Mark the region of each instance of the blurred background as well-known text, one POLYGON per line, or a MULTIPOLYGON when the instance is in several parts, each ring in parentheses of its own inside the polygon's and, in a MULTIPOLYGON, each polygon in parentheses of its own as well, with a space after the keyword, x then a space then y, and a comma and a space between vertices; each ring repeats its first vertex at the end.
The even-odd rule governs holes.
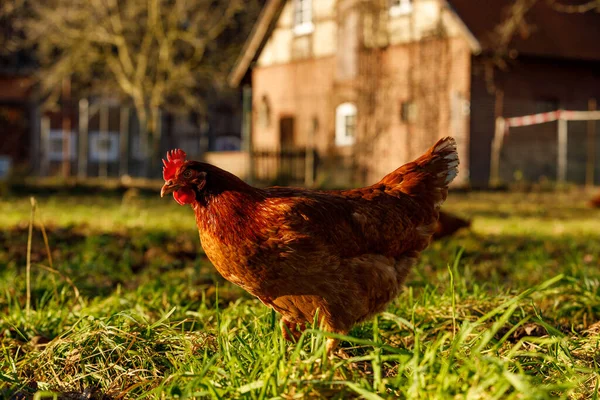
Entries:
POLYGON ((486 187, 505 184, 550 185, 567 182, 592 186, 600 183, 600 147, 597 100, 600 96, 600 6, 599 1, 551 0, 496 0, 492 2, 450 0, 6 0, 0 6, 0 176, 15 182, 45 182, 49 178, 82 182, 120 180, 134 185, 138 178, 160 178, 160 158, 169 148, 183 148, 191 158, 213 163, 257 184, 277 183, 327 187, 341 187, 372 182, 420 154, 439 137, 453 135, 459 143, 461 170, 457 186, 486 187))

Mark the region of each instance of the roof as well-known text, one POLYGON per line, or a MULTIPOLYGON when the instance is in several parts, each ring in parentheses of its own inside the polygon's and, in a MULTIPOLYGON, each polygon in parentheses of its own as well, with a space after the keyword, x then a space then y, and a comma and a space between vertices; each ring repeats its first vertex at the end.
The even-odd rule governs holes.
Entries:
MULTIPOLYGON (((557 11, 550 6, 548 1, 538 0, 525 16, 525 21, 530 28, 528 36, 520 33, 515 34, 508 46, 508 50, 516 50, 518 54, 542 57, 600 61, 600 12, 570 13, 557 11)), ((491 1, 473 0, 442 0, 457 19, 470 44, 474 54, 494 48, 494 29, 506 19, 515 0, 495 0, 491 1)), ((229 84, 233 87, 238 87, 260 54, 275 27, 286 0, 268 0, 265 5, 229 77, 229 84)), ((586 3, 590 0, 561 0, 561 4, 574 5, 586 3)))
POLYGON ((287 0, 268 0, 261 13, 242 51, 239 56, 229 77, 229 84, 233 87, 239 86, 248 71, 260 54, 269 37, 274 29, 285 4, 287 0))
MULTIPOLYGON (((231 87, 238 87, 241 83, 248 72, 252 65, 258 58, 268 39, 275 28, 278 19, 285 5, 287 0, 268 0, 262 11, 234 66, 232 71, 229 76, 229 83, 231 87)), ((463 23, 457 15, 453 12, 453 16, 459 22, 459 26, 465 35, 474 53, 479 53, 481 49, 477 40, 463 23)))
MULTIPOLYGON (((548 1, 538 0, 525 16, 525 22, 531 29, 516 33, 508 45, 508 50, 515 50, 522 55, 556 58, 600 61, 600 13, 595 11, 567 13, 558 11, 551 6, 548 1)), ((490 50, 494 43, 493 29, 506 19, 514 0, 477 1, 472 0, 446 0, 456 13, 482 45, 484 50, 490 50)), ((574 5, 587 3, 587 0, 561 0, 561 4, 574 5)))

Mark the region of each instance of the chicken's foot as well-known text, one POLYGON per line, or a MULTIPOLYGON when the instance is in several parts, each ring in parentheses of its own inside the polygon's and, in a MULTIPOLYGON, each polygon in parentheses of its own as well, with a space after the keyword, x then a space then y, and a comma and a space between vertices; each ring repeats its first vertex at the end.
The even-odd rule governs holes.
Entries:
POLYGON ((282 318, 280 323, 283 337, 288 341, 296 343, 300 338, 302 334, 303 329, 303 325, 289 320, 285 318, 282 318))

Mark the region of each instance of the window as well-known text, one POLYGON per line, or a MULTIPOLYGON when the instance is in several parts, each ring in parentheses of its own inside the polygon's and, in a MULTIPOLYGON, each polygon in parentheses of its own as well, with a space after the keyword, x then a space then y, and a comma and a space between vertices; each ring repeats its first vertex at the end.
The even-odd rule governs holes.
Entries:
POLYGON ((412 0, 389 0, 389 12, 391 16, 397 16, 404 15, 408 14, 412 12, 413 5, 412 4, 412 0))
POLYGON ((294 5, 294 33, 297 35, 303 35, 308 34, 313 32, 314 28, 312 21, 312 0, 295 0, 294 5))
POLYGON ((345 131, 345 135, 346 139, 354 139, 355 135, 356 125, 356 115, 346 115, 344 117, 345 131))
POLYGON ((401 103, 401 121, 405 123, 411 123, 415 122, 417 115, 416 116, 417 111, 416 106, 412 101, 405 101, 401 103))
POLYGON ((90 151, 90 160, 94 162, 104 161, 111 162, 115 162, 118 160, 119 146, 119 134, 116 132, 108 132, 104 135, 97 131, 89 133, 90 143, 89 141, 90 151))
POLYGON ((352 103, 343 103, 336 108, 336 121, 335 142, 337 146, 346 146, 354 144, 356 139, 356 121, 357 107, 352 103))
MULTIPOLYGON (((48 138, 47 149, 48 160, 53 161, 63 161, 63 138, 64 138, 62 130, 50 130, 48 138)), ((71 160, 76 160, 76 142, 77 138, 75 133, 71 132, 69 136, 69 156, 71 160)))

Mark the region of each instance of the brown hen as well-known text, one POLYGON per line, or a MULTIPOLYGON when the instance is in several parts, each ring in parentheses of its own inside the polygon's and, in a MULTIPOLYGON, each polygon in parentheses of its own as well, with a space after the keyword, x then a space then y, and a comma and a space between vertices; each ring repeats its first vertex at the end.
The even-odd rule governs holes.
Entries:
MULTIPOLYGON (((372 186, 352 190, 322 191, 282 187, 254 188, 230 173, 209 164, 186 160, 184 151, 176 150, 168 153, 163 172, 165 182, 160 195, 172 193, 179 204, 190 204, 194 210, 202 246, 211 262, 224 278, 241 287, 281 314, 283 335, 290 340, 289 333, 296 337, 318 315, 319 321, 327 331, 345 334, 356 324, 382 311, 399 293, 406 276, 422 250, 427 247, 436 229, 440 207, 446 198, 449 185, 456 176, 459 162, 454 139, 448 137, 440 140, 420 158, 397 169, 372 186)), ((329 338, 327 345, 328 352, 335 348, 337 341, 329 338)))
POLYGON ((448 212, 440 211, 439 214, 439 218, 436 230, 433 236, 433 240, 438 240, 445 237, 452 235, 462 228, 467 228, 471 226, 471 222, 449 213, 448 212))
POLYGON ((590 206, 594 208, 600 208, 600 192, 598 195, 590 200, 590 206))

